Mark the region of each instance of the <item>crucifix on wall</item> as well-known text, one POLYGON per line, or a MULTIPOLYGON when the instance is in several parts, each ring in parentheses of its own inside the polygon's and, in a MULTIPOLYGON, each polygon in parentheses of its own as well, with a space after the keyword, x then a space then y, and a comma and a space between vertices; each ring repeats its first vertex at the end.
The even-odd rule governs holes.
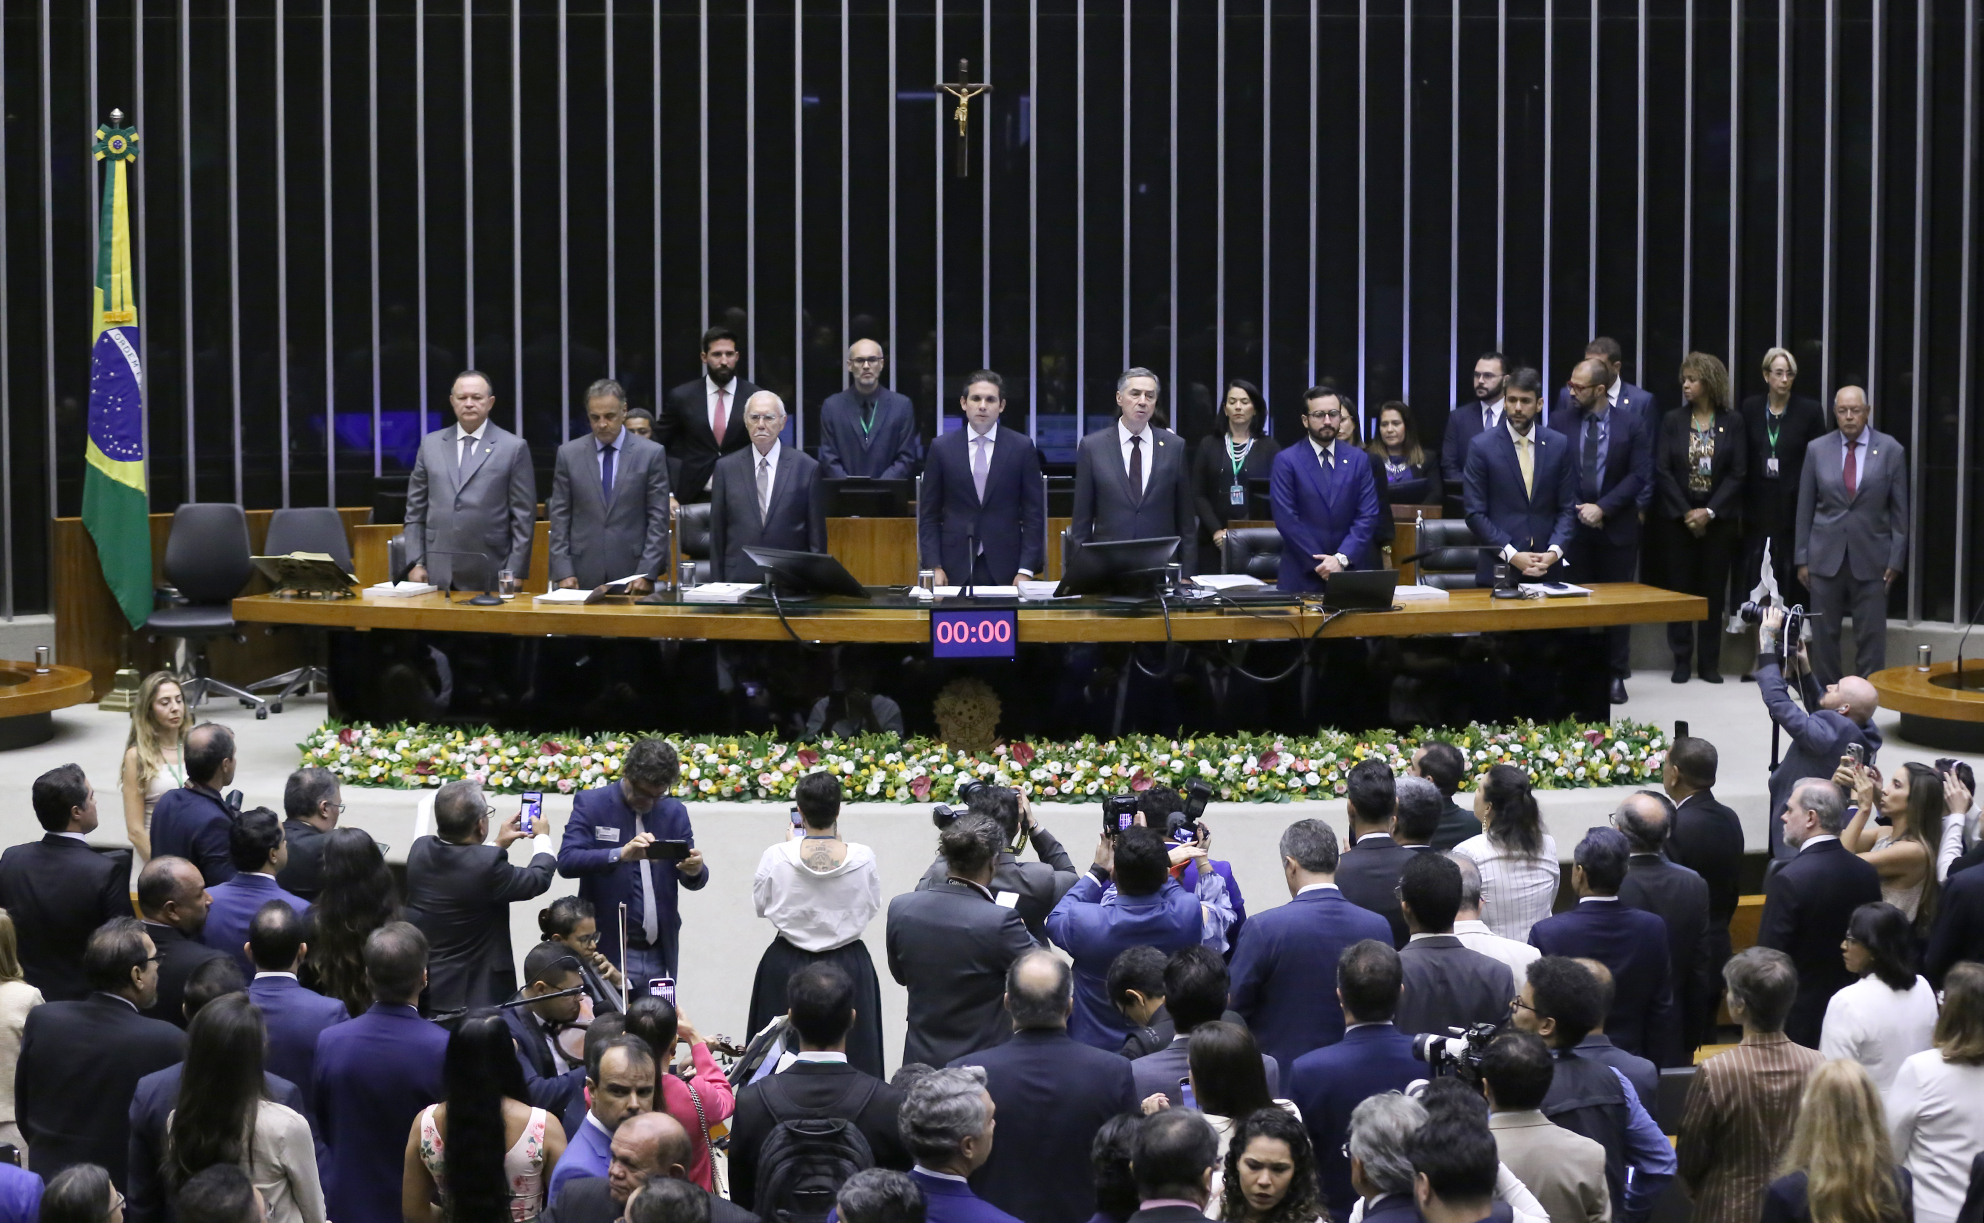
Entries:
POLYGON ((960 58, 957 82, 940 82, 937 87, 958 100, 952 116, 956 123, 958 131, 955 175, 959 178, 969 177, 969 142, 968 127, 970 116, 970 101, 981 94, 989 93, 993 87, 986 82, 970 82, 968 59, 960 58))

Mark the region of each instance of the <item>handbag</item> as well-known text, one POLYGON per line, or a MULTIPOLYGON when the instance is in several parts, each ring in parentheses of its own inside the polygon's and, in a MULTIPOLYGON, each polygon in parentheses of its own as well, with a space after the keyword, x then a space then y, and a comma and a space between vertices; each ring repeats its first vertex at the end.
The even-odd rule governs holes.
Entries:
POLYGON ((685 1082, 691 1102, 698 1119, 700 1135, 704 1144, 712 1178, 711 1191, 719 1196, 725 1196, 725 1191, 716 1160, 708 1119, 699 1095, 693 1082, 685 1082))

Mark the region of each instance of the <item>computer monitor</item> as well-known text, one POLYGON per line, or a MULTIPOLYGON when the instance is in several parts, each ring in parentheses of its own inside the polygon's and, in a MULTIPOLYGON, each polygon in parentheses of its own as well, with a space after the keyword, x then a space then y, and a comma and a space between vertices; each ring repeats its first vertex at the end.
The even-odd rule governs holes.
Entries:
POLYGON ((909 479, 885 479, 861 477, 822 478, 819 483, 823 506, 823 515, 827 517, 902 518, 911 516, 910 505, 913 494, 913 482, 909 479))
POLYGON ((746 556, 763 569, 766 583, 782 596, 840 595, 864 599, 868 597, 866 589, 833 557, 826 554, 751 546, 742 548, 746 556))
POLYGON ((1076 548, 1070 558, 1062 580, 1054 593, 1056 597, 1089 594, 1147 596, 1155 595, 1162 586, 1166 568, 1177 551, 1181 537, 1172 536, 1108 542, 1091 541, 1076 548))

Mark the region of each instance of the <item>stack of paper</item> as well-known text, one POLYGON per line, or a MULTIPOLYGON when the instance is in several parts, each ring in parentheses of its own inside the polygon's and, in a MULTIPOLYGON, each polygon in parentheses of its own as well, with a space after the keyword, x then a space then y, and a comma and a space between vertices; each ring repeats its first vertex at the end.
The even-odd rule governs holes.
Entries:
POLYGON ((1553 598, 1591 595, 1592 591, 1588 588, 1567 583, 1557 582, 1539 582, 1537 583, 1520 583, 1519 589, 1525 597, 1546 597, 1553 598))
POLYGON ((594 591, 586 588, 561 588, 534 595, 533 602, 539 603, 582 605, 594 600, 594 591))
POLYGON ((1450 597, 1448 591, 1442 588, 1424 585, 1401 584, 1395 588, 1394 598, 1401 601, 1415 600, 1430 601, 1447 601, 1450 597))
POLYGON ((363 594, 367 597, 410 597, 432 593, 440 589, 434 584, 403 581, 398 583, 379 583, 364 589, 363 594))
POLYGON ((1268 584, 1260 579, 1244 574, 1196 574, 1190 579, 1199 585, 1222 591, 1241 587, 1264 586, 1268 584))
POLYGON ((1016 583, 1020 599, 1032 601, 1042 601, 1051 599, 1060 584, 1056 581, 1034 580, 1023 580, 1016 583))
POLYGON ((682 592, 682 601, 690 603, 727 604, 739 603, 746 595, 761 589, 761 583, 727 582, 712 582, 696 586, 682 592))
MULTIPOLYGON (((971 596, 978 598, 1020 598, 1020 587, 1012 585, 978 585, 971 588, 971 596)), ((936 586, 935 591, 936 596, 942 598, 959 597, 964 589, 959 586, 936 586)))

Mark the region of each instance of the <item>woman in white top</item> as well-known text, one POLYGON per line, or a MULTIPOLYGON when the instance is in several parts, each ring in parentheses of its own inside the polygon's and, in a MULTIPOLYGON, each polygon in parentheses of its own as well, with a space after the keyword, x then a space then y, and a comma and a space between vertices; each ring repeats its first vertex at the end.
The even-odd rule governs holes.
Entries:
POLYGON ((1953 1223, 1965 1200, 1973 1157, 1984 1147, 1984 964, 1959 962, 1945 975, 1943 1009, 1935 1031, 1935 1048, 1906 1058, 1886 1097, 1894 1156, 1914 1178, 1914 1223, 1953 1223))
POLYGON ((1882 786, 1878 772, 1866 766, 1843 765, 1833 779, 1849 788, 1858 811, 1839 835, 1843 846, 1878 869, 1883 899, 1900 910, 1925 938, 1934 916, 1939 890, 1935 867, 1946 805, 1943 776, 1927 765, 1911 762, 1902 765, 1882 786), (1886 829, 1873 822, 1877 811, 1891 822, 1886 829))
POLYGON ((1877 1087, 1886 1094, 1904 1059, 1932 1047, 1937 1015, 1936 995, 1926 980, 1915 972, 1914 947, 1907 918, 1890 903, 1878 902, 1860 905, 1852 914, 1842 948, 1845 968, 1860 980, 1834 994, 1827 1005, 1819 1050, 1827 1059, 1850 1059, 1865 1066, 1877 1087))
POLYGON ((1531 926, 1551 915, 1558 891, 1561 870, 1555 840, 1542 830, 1539 810, 1527 772, 1513 765, 1499 764, 1491 768, 1476 787, 1474 807, 1485 831, 1456 845, 1453 852, 1467 857, 1476 865, 1482 880, 1481 919, 1495 935, 1526 943, 1531 926))
POLYGON ((142 681, 131 714, 131 724, 120 772, 120 779, 127 836, 132 846, 131 890, 135 895, 137 875, 150 856, 149 823, 157 800, 167 791, 181 787, 185 779, 182 757, 183 741, 195 722, 176 677, 168 670, 151 673, 142 681))
POLYGON ((544 1109, 524 1104, 525 1082, 509 1028, 496 1010, 471 1011, 450 1037, 444 1059, 444 1102, 424 1108, 412 1122, 403 1158, 401 1215, 405 1223, 530 1223, 545 1212, 547 1186, 567 1143, 561 1123, 544 1109))
POLYGON ((747 1024, 753 1035, 788 1010, 787 983, 794 971, 817 960, 830 960, 848 974, 854 985, 855 1019, 845 1049, 850 1065, 878 1078, 884 1077, 879 981, 862 935, 882 906, 874 852, 867 846, 843 841, 837 828, 843 792, 837 776, 821 770, 801 778, 795 790, 795 824, 784 841, 765 850, 752 883, 756 911, 779 931, 758 965, 747 1024))
POLYGON ((25 1153, 28 1147, 17 1123, 14 1086, 16 1065, 28 1012, 45 1000, 38 989, 26 983, 19 961, 15 925, 6 910, 0 908, 0 1140, 25 1153))

